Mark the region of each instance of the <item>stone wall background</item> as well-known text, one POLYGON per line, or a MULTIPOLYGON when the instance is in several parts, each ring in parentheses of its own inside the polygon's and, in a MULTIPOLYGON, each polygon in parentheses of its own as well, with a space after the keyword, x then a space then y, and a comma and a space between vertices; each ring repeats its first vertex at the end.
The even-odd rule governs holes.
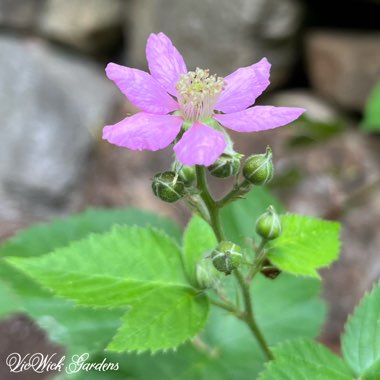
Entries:
MULTIPOLYGON (((333 9, 327 1, 306 0, 0 0, 0 238, 4 238, 32 223, 84 209, 90 205, 111 207, 132 205, 158 211, 185 223, 187 212, 179 205, 167 207, 153 197, 150 190, 150 179, 156 172, 167 168, 171 161, 170 152, 136 153, 110 146, 100 140, 102 126, 120 119, 133 108, 104 75, 105 64, 110 61, 146 69, 145 42, 149 33, 162 31, 168 34, 185 57, 189 67, 201 66, 223 75, 266 56, 273 64, 270 91, 261 102, 307 107, 310 122, 328 129, 325 140, 321 139, 317 129, 286 128, 253 135, 236 136, 236 146, 244 153, 261 152, 268 142, 274 148, 278 177, 295 172, 294 181, 278 183, 274 190, 291 211, 340 219, 344 226, 342 260, 324 273, 327 299, 330 303, 330 316, 324 339, 334 347, 346 316, 363 293, 380 276, 380 239, 377 233, 380 226, 380 195, 378 189, 362 194, 363 188, 379 180, 380 140, 378 135, 364 135, 358 128, 365 101, 374 83, 380 80, 380 27, 378 23, 379 5, 369 0, 345 2, 345 13, 333 9), (318 141, 308 145, 290 144, 306 138, 318 141), (344 132, 334 133, 337 123, 344 124, 344 132)), ((223 187, 214 190, 221 194, 223 187)))

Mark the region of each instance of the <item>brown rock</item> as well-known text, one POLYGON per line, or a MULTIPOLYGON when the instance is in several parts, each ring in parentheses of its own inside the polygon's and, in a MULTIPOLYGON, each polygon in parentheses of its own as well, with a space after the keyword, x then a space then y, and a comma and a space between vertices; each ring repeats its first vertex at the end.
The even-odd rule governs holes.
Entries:
POLYGON ((332 100, 336 103, 348 109, 361 111, 371 90, 376 82, 380 81, 380 33, 370 33, 362 34, 351 32, 313 31, 308 36, 306 40, 306 46, 309 76, 313 86, 322 95, 332 100))

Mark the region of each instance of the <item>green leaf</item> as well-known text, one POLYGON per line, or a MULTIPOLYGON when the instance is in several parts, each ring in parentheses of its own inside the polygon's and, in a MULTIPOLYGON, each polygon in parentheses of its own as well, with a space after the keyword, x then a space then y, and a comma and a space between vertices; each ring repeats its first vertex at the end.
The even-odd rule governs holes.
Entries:
MULTIPOLYGON (((251 293, 255 295, 254 306, 256 311, 257 321, 270 345, 273 346, 288 339, 300 337, 312 338, 318 335, 325 317, 325 308, 323 302, 317 298, 320 290, 320 282, 313 279, 302 279, 283 274, 274 281, 261 276, 257 277, 251 293)), ((216 371, 215 379, 253 379, 262 369, 265 358, 256 341, 246 326, 234 316, 215 307, 211 314, 206 328, 200 337, 217 353, 215 359, 210 361, 209 356, 203 360, 208 364, 203 370, 205 379, 207 379, 207 373, 212 374, 216 371), (217 373, 216 368, 220 369, 222 374, 217 373)), ((189 379, 196 378, 197 373, 194 368, 188 375, 189 379)))
POLYGON ((227 205, 221 212, 223 224, 227 237, 231 240, 245 247, 247 245, 244 237, 257 237, 255 230, 255 223, 257 218, 266 210, 269 205, 273 205, 278 213, 282 212, 283 208, 279 201, 270 194, 265 188, 259 187, 254 187, 252 191, 247 195, 246 199, 240 200, 227 205))
MULTIPOLYGON (((306 337, 312 338, 318 335, 325 317, 325 308, 323 302, 317 298, 320 290, 320 282, 314 279, 302 279, 282 273, 275 281, 259 275, 252 284, 252 294, 254 294, 254 305, 257 321, 265 337, 271 346, 291 338, 306 337)), ((218 309, 212 313, 208 327, 205 331, 209 342, 223 349, 228 355, 230 363, 235 363, 234 370, 243 373, 245 367, 247 371, 260 370, 265 359, 261 350, 247 327, 232 315, 218 309)), ((230 378, 241 378, 237 375, 230 378)))
MULTIPOLYGON (((87 307, 76 307, 74 303, 63 299, 53 298, 52 293, 44 289, 25 275, 15 268, 1 260, 0 267, 0 277, 6 276, 15 296, 19 300, 18 309, 11 312, 25 312, 36 321, 39 326, 47 332, 51 340, 64 345, 72 352, 89 352, 104 348, 107 343, 120 325, 120 319, 126 310, 94 310, 87 307)), ((3 305, 6 300, 0 299, 0 304, 3 305)))
POLYGON ((354 380, 353 375, 342 359, 339 358, 323 346, 313 341, 301 340, 297 340, 284 343, 273 350, 275 359, 267 365, 265 371, 259 376, 259 380, 303 380, 307 379, 318 380, 354 380))
MULTIPOLYGON (((51 340, 64 345, 72 352, 92 352, 104 348, 120 326, 125 309, 94 309, 82 306, 76 306, 70 301, 60 298, 53 298, 52 294, 40 286, 30 278, 8 264, 4 260, 0 260, 0 278, 13 292, 20 299, 21 309, 36 321, 48 334, 51 340)), ((22 257, 43 255, 57 248, 68 245, 72 241, 80 239, 93 232, 101 232, 109 230, 115 224, 121 224, 152 225, 164 230, 179 241, 180 229, 170 221, 154 214, 134 209, 118 210, 91 209, 81 214, 48 223, 33 226, 5 242, 0 249, 0 256, 15 255, 22 257)), ((6 298, 0 298, 0 309, 9 306, 6 298)))
POLYGON ((188 286, 182 267, 181 254, 175 242, 161 232, 150 228, 115 226, 111 232, 105 234, 91 235, 86 239, 57 250, 50 254, 40 257, 25 259, 14 257, 6 260, 61 296, 69 298, 83 305, 98 307, 120 307, 128 305, 132 307, 131 316, 124 317, 124 323, 110 348, 117 350, 153 350, 173 348, 195 334, 202 328, 208 314, 208 303, 188 286), (162 338, 162 332, 166 332, 166 339, 162 338), (152 313, 157 309, 158 313, 152 313))
POLYGON ((303 114, 295 123, 296 136, 290 137, 287 143, 288 147, 291 148, 304 147, 308 145, 325 142, 331 138, 336 136, 341 133, 345 130, 347 125, 347 121, 340 117, 332 120, 326 121, 316 120, 309 117, 303 114))
MULTIPOLYGON (((154 379, 159 380, 228 380, 232 379, 247 380, 255 379, 259 372, 263 369, 264 357, 259 347, 246 325, 225 311, 213 307, 209 319, 204 330, 194 344, 190 343, 180 346, 176 352, 158 353, 154 355, 145 354, 137 355, 133 354, 118 356, 107 356, 112 361, 119 361, 121 369, 118 373, 121 379, 130 378, 136 380, 154 379)), ((274 282, 262 276, 256 277, 253 290, 255 295, 255 307, 258 313, 258 321, 271 346, 283 341, 296 337, 305 337, 312 338, 319 334, 325 313, 324 303, 317 297, 320 290, 320 282, 315 279, 298 278, 283 273, 274 282)), ((107 374, 102 374, 90 372, 88 379, 95 379, 108 380, 107 374)), ((104 353, 100 353, 97 361, 101 362, 104 357, 104 353)))
POLYGON ((362 129, 367 131, 376 132, 380 131, 380 82, 374 88, 367 100, 366 105, 364 112, 364 117, 363 121, 361 125, 362 129))
POLYGON ((345 331, 342 337, 342 349, 344 357, 357 376, 363 375, 369 369, 374 366, 364 379, 375 379, 370 373, 378 373, 380 358, 380 285, 377 285, 371 292, 365 296, 355 310, 353 314, 348 320, 345 327, 345 331))
POLYGON ((39 256, 50 252, 59 247, 65 246, 73 241, 79 240, 85 237, 90 233, 104 232, 108 230, 115 224, 144 226, 151 225, 156 227, 166 232, 180 242, 181 232, 179 227, 169 220, 154 214, 135 209, 119 210, 95 209, 90 209, 82 213, 63 219, 54 220, 48 223, 37 224, 19 233, 15 236, 7 240, 0 248, 0 257, 11 256, 39 256))
POLYGON ((123 324, 107 349, 111 351, 123 352, 124 350, 141 352, 149 350, 153 352, 162 349, 174 348, 185 341, 190 337, 192 337, 204 327, 208 311, 208 298, 194 290, 173 287, 168 289, 160 289, 159 291, 151 293, 134 304, 131 310, 127 313, 123 319, 123 324))
POLYGON ((380 378, 380 360, 378 360, 369 368, 367 369, 361 377, 362 380, 379 380, 380 378))
MULTIPOLYGON (((138 354, 121 354, 99 352, 97 356, 91 358, 91 362, 100 363, 107 357, 107 362, 119 363, 120 369, 114 372, 109 371, 105 372, 92 371, 88 372, 82 371, 76 378, 71 375, 67 375, 62 379, 73 380, 124 380, 128 379, 139 380, 146 380, 150 379, 161 380, 228 380, 232 378, 227 377, 225 371, 226 365, 219 361, 219 357, 211 356, 196 348, 190 342, 179 347, 175 352, 171 351, 164 353, 157 353, 153 355, 148 353, 138 354)), ((249 376, 238 380, 252 379, 251 375, 247 374, 249 376)))
POLYGON ((73 300, 83 305, 98 307, 118 307, 125 306, 146 295, 159 289, 166 289, 173 286, 182 287, 187 285, 186 279, 183 273, 179 249, 175 242, 165 235, 157 230, 126 226, 115 226, 109 233, 101 234, 92 234, 87 238, 43 256, 29 259, 13 257, 7 259, 6 261, 34 278, 39 282, 59 295, 73 300))
POLYGON ((268 256, 273 264, 282 270, 297 275, 302 275, 320 278, 316 270, 327 266, 337 259, 340 251, 340 241, 339 237, 340 227, 339 223, 327 221, 305 216, 292 214, 285 214, 281 218, 283 229, 282 236, 268 243, 269 252, 268 256))
POLYGON ((14 292, 8 284, 3 281, 0 280, 0 318, 4 318, 10 314, 18 312, 21 310, 20 300, 16 293, 14 292))
POLYGON ((207 222, 198 216, 194 216, 189 223, 185 231, 183 241, 183 258, 185 270, 191 283, 195 286, 197 285, 196 270, 197 264, 204 258, 206 253, 209 253, 217 245, 217 241, 214 232, 207 222))
POLYGON ((320 334, 322 325, 326 317, 326 308, 324 302, 318 297, 321 287, 319 280, 308 278, 299 278, 283 273, 275 281, 262 276, 257 277, 253 283, 254 306, 258 322, 270 344, 276 344, 280 342, 291 338, 304 337, 314 338, 320 334))

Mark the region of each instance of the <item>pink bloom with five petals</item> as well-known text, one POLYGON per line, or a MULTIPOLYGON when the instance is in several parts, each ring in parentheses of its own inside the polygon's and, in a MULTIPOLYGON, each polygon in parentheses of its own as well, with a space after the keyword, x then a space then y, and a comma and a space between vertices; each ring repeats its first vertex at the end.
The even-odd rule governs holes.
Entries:
POLYGON ((185 165, 201 165, 208 166, 214 163, 226 148, 225 136, 221 131, 203 123, 211 117, 226 128, 240 132, 256 132, 276 128, 287 124, 298 118, 305 110, 301 108, 264 106, 256 106, 250 107, 269 85, 270 65, 266 58, 251 66, 240 68, 223 79, 214 75, 210 76, 207 70, 198 69, 193 72, 188 72, 184 59, 165 34, 150 34, 147 42, 146 53, 150 74, 140 70, 109 63, 106 69, 106 74, 141 112, 127 118, 114 125, 106 126, 103 131, 103 138, 113 144, 135 150, 149 150, 154 151, 165 148, 178 138, 182 125, 186 130, 174 147, 177 159, 185 165))

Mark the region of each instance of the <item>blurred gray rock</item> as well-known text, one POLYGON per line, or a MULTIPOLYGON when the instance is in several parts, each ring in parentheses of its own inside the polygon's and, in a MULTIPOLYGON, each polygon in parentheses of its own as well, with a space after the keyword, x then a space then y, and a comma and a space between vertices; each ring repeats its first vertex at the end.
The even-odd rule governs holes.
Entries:
POLYGON ((101 69, 87 60, 78 58, 60 50, 54 49, 38 40, 24 40, 8 37, 0 37, 1 58, 0 63, 0 129, 1 133, 0 154, 0 218, 16 217, 20 214, 41 209, 54 210, 62 209, 66 204, 86 173, 88 154, 94 144, 100 128, 104 123, 114 99, 114 87, 106 79, 101 69))
POLYGON ((199 0, 187 1, 165 0, 134 0, 134 9, 128 13, 132 16, 129 21, 131 38, 127 53, 127 59, 130 64, 142 67, 146 67, 145 56, 146 39, 151 32, 164 32, 170 37, 184 56, 189 68, 201 67, 207 68, 220 75, 226 75, 241 66, 247 66, 266 56, 273 65, 271 77, 272 86, 277 85, 285 81, 297 56, 296 45, 296 37, 302 18, 302 8, 297 0, 199 0))
POLYGON ((44 6, 45 0, 0 0, 0 26, 10 28, 31 29, 35 27, 41 10, 44 6))
POLYGON ((46 4, 40 18, 39 28, 41 33, 46 36, 72 46, 87 53, 93 53, 99 51, 108 50, 117 42, 119 42, 118 36, 123 26, 125 7, 126 2, 122 0, 47 0, 46 4))
POLYGON ((309 76, 313 86, 321 95, 326 97, 340 105, 346 108, 360 111, 363 110, 366 100, 375 83, 380 80, 380 33, 367 33, 367 34, 351 32, 315 31, 309 34, 306 44, 307 52, 309 76))

